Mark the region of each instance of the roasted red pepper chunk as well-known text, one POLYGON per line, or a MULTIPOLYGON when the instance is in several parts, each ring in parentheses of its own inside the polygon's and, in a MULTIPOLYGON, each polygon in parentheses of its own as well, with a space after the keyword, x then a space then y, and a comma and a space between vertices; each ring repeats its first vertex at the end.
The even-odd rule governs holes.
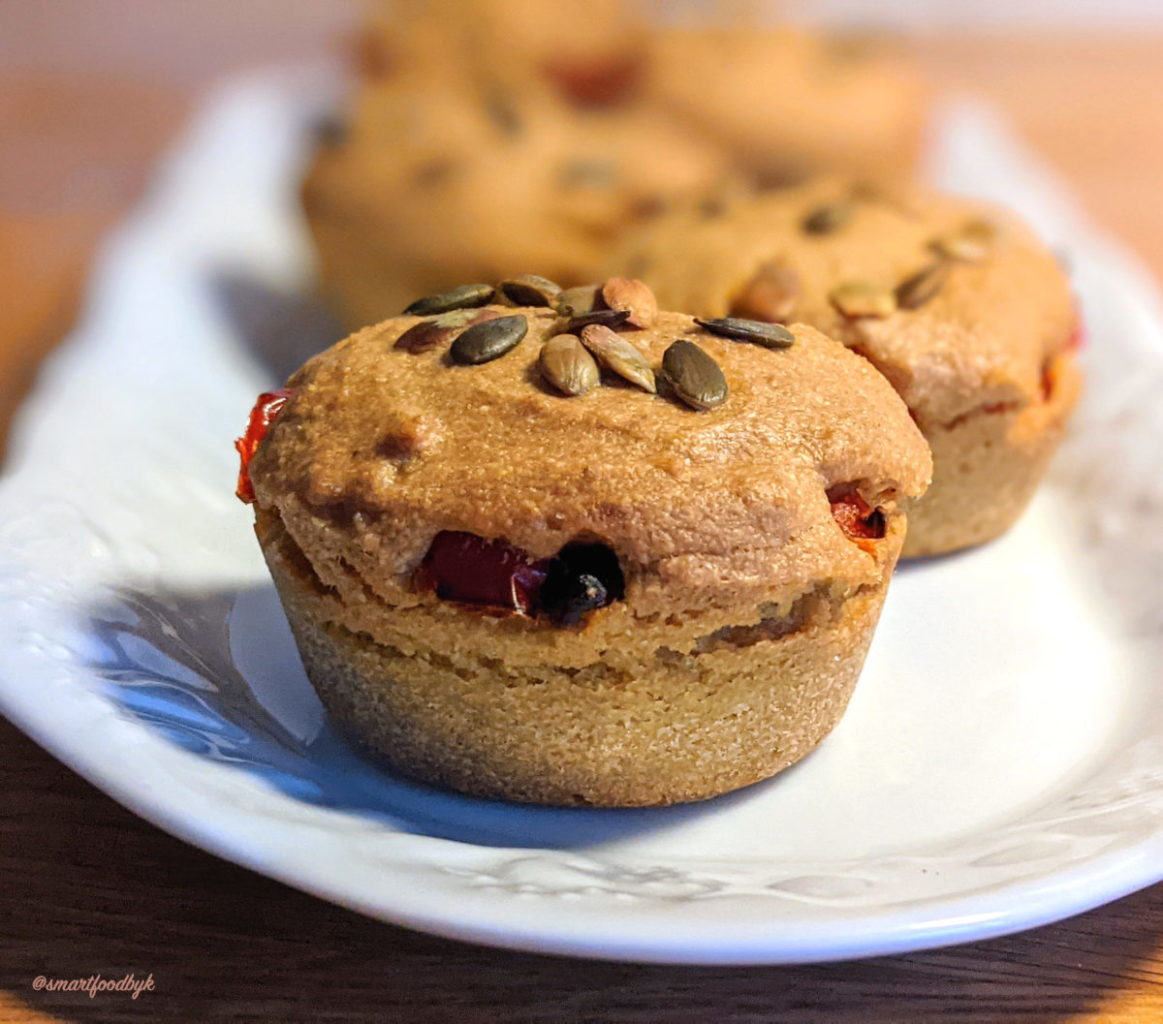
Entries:
POLYGON ((270 426, 279 415, 287 401, 294 394, 293 390, 286 388, 260 394, 250 414, 247 429, 244 435, 235 441, 235 447, 240 457, 240 467, 236 492, 237 497, 245 503, 250 504, 255 501, 255 495, 249 473, 249 465, 257 449, 265 437, 270 426))
POLYGON ((526 553, 502 540, 489 540, 467 532, 443 531, 435 537, 427 554, 423 570, 441 599, 494 607, 529 616, 536 610, 539 592, 547 574, 548 560, 531 560, 526 553))
POLYGON ((598 107, 611 105, 627 99, 639 84, 643 70, 643 61, 637 54, 612 54, 605 57, 561 57, 543 66, 544 72, 566 98, 584 106, 598 107))
POLYGON ((882 512, 869 506, 858 493, 853 492, 831 498, 831 510, 834 519, 847 536, 854 540, 864 550, 871 552, 874 546, 866 542, 883 538, 885 533, 885 519, 882 512))

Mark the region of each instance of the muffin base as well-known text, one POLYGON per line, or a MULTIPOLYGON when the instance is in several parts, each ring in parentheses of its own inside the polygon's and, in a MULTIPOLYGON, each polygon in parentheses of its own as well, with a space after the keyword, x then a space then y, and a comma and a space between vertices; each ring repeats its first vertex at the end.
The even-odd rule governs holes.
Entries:
POLYGON ((650 806, 706 799, 767 778, 806 756, 837 724, 855 687, 885 596, 891 565, 878 585, 861 589, 836 606, 822 607, 805 626, 773 639, 716 644, 704 652, 686 655, 662 649, 636 672, 616 672, 600 661, 581 669, 504 667, 486 659, 453 661, 447 654, 428 650, 409 656, 336 624, 316 622, 304 584, 284 572, 277 558, 269 561, 308 675, 334 722, 363 748, 403 775, 477 796, 553 805, 650 806))
POLYGON ((1051 389, 1045 401, 1017 410, 979 409, 947 425, 923 427, 933 455, 934 469, 932 484, 922 498, 901 503, 909 518, 902 557, 911 558, 942 554, 990 541, 1008 530, 1025 511, 1065 433, 1066 420, 1081 391, 1081 375, 1070 355, 1057 356, 1050 368, 1051 389))

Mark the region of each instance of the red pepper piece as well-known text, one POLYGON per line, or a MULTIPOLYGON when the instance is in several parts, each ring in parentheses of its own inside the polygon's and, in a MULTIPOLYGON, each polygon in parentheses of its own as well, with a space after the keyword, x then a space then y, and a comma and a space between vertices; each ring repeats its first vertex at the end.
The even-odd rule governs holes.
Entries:
POLYGON ((425 559, 423 572, 441 599, 491 606, 529 616, 534 612, 541 587, 546 577, 549 560, 531 560, 526 553, 502 540, 489 540, 467 532, 443 531, 435 537, 425 559))
POLYGON ((244 436, 235 440, 235 447, 240 457, 240 470, 237 483, 236 495, 243 502, 249 504, 254 503, 255 495, 249 473, 249 464, 259 446, 265 437, 270 426, 277 417, 287 401, 294 393, 292 389, 279 389, 275 391, 260 394, 250 414, 247 429, 244 436))
POLYGON ((582 106, 594 107, 609 106, 629 98, 640 82, 643 70, 643 61, 638 54, 627 53, 598 57, 561 57, 543 67, 544 72, 565 97, 582 106))
POLYGON ((875 546, 868 542, 883 538, 885 533, 885 520, 882 512, 869 506, 858 493, 852 492, 831 499, 831 510, 834 519, 847 536, 856 542, 864 550, 872 554, 875 546))

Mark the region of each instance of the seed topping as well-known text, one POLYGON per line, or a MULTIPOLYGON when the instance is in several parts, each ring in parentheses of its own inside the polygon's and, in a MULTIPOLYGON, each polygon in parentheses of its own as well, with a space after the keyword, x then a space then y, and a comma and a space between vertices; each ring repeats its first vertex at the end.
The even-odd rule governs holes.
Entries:
POLYGON ((413 354, 420 354, 430 351, 444 343, 458 328, 496 318, 500 315, 492 310, 472 308, 452 311, 414 325, 402 334, 396 341, 393 348, 413 354))
POLYGON ((576 336, 569 334, 559 334, 549 339, 542 348, 539 359, 539 368, 544 379, 557 390, 568 396, 582 395, 597 385, 600 379, 598 366, 593 357, 576 336))
POLYGON ((657 393, 655 377, 648 361, 639 349, 604 325, 593 323, 584 327, 581 332, 581 341, 601 366, 650 393, 657 393))
POLYGON ((989 257, 995 244, 997 231, 994 225, 984 220, 977 219, 967 223, 956 230, 936 237, 930 243, 930 248, 944 258, 965 262, 974 263, 982 262, 989 257))
POLYGON ((662 366, 663 372, 677 396, 687 405, 697 410, 707 410, 722 404, 728 396, 728 387, 721 369, 712 357, 692 342, 680 339, 672 343, 664 353, 662 366))
POLYGON ((453 363, 464 365, 477 365, 497 359, 513 349, 526 335, 528 328, 527 320, 522 314, 498 317, 470 326, 459 335, 453 343, 448 356, 453 363))
POLYGON ((655 323, 658 313, 658 303, 653 291, 641 280, 616 276, 608 279, 601 288, 601 296, 607 307, 616 311, 624 311, 628 314, 626 323, 635 328, 646 329, 655 323))
POLYGON ((554 307, 559 313, 568 317, 576 317, 592 312, 599 303, 599 286, 595 284, 590 284, 568 288, 562 291, 554 302, 554 307))
POLYGON ((897 306, 897 298, 893 291, 876 285, 864 280, 849 280, 838 285, 829 292, 828 297, 833 306, 844 316, 852 319, 861 318, 885 318, 895 313, 897 306))
POLYGON ((712 334, 733 340, 755 344, 765 348, 774 349, 787 348, 794 344, 795 338, 791 331, 782 325, 735 317, 702 319, 696 317, 695 322, 712 334))
POLYGON ((924 268, 906 279, 897 286, 895 293, 897 306, 904 310, 915 310, 933 299, 941 290, 950 273, 950 264, 946 262, 936 262, 924 268))
POLYGON ((548 307, 553 305, 562 293, 561 287, 554 282, 537 275, 522 275, 522 276, 501 282, 498 287, 504 296, 519 306, 540 307, 548 307))
POLYGON ((838 230, 847 224, 853 213, 853 205, 843 200, 824 204, 809 212, 802 222, 802 228, 807 234, 820 235, 829 234, 838 230))
POLYGON ((594 309, 586 313, 574 315, 569 319, 565 329, 566 333, 577 333, 592 325, 602 326, 611 329, 625 325, 628 321, 630 316, 629 310, 594 309))
POLYGON ((449 291, 426 297, 416 300, 402 312, 406 315, 429 316, 457 310, 483 306, 493 297, 495 289, 490 285, 478 283, 460 286, 449 291))

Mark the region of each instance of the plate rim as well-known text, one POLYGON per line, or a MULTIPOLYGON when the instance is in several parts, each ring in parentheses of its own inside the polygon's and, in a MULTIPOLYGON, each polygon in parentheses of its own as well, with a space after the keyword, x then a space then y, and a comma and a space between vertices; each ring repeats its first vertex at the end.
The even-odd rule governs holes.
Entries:
MULTIPOLYGON (((907 952, 1006 935, 1075 915, 1163 880, 1163 826, 1136 845, 1040 877, 1038 895, 998 907, 983 920, 980 894, 940 899, 923 904, 929 913, 845 910, 846 941, 816 937, 814 946, 750 926, 727 937, 711 930, 701 944, 682 937, 627 938, 611 934, 597 936, 512 921, 463 920, 453 915, 384 906, 381 890, 373 898, 350 891, 323 872, 307 872, 278 844, 236 830, 232 814, 222 812, 197 818, 184 814, 117 763, 102 762, 98 751, 72 745, 50 725, 50 716, 13 682, 11 662, 0 668, 0 708, 20 729, 69 768, 140 817, 189 844, 321 898, 386 921, 447 938, 524 951, 637 962, 725 965, 814 963, 907 952), (885 921, 896 925, 886 934, 885 921), (851 931, 854 920, 863 926, 851 931)), ((202 118, 202 129, 227 107, 250 89, 245 99, 253 103, 255 89, 289 109, 291 93, 283 79, 250 76, 221 91, 202 118)), ((11 458, 0 487, 0 498, 5 498, 21 483, 20 457, 11 458)), ((54 372, 75 353, 76 336, 86 333, 90 312, 87 308, 74 332, 73 345, 66 341, 54 361, 54 372)), ((141 743, 172 746, 140 725, 122 721, 119 725, 136 732, 141 743)), ((1137 271, 1114 247, 1114 267, 1121 274, 1137 271)), ((33 399, 40 403, 51 394, 50 379, 42 376, 33 399)), ((1130 298, 1132 282, 1112 274, 1112 284, 1121 283, 1130 298)), ((1001 897, 1014 892, 1012 885, 994 890, 1001 897)), ((27 402, 22 413, 25 428, 30 415, 27 402)), ((174 757, 196 756, 172 748, 174 757)), ((199 141, 192 131, 189 148, 199 141)), ((95 692, 80 695, 97 700, 95 692)))

